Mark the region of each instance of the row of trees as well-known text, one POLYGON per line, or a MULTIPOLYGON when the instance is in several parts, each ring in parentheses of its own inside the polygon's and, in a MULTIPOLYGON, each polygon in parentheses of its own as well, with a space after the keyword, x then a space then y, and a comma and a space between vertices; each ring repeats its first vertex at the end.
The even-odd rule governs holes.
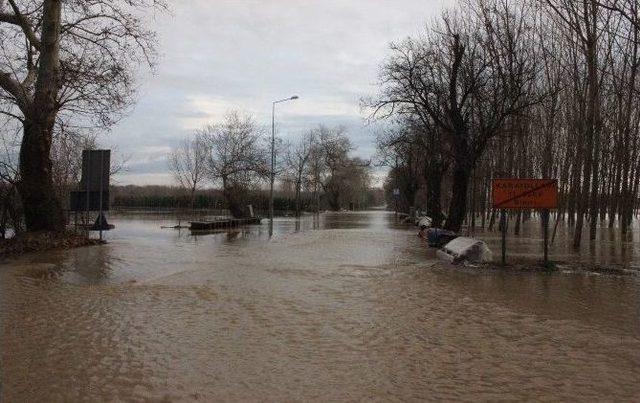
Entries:
MULTIPOLYGON (((574 246, 580 245, 584 224, 588 221, 590 238, 595 239, 598 222, 607 219, 609 227, 618 222, 623 231, 627 229, 637 208, 640 173, 640 114, 636 106, 640 99, 638 89, 639 47, 638 0, 462 0, 458 8, 448 10, 421 35, 392 45, 391 55, 381 69, 381 92, 367 102, 375 118, 393 119, 395 126, 378 137, 382 160, 392 168, 388 182, 403 189, 407 207, 423 199, 437 224, 446 217, 445 227, 458 231, 467 217, 473 221, 479 212, 483 223, 494 221, 490 211, 490 179, 497 177, 555 177, 559 179, 561 199, 559 216, 574 226, 574 246), (452 192, 442 192, 443 186, 449 187, 452 192)), ((524 215, 518 214, 518 224, 524 215)))
MULTIPOLYGON (((221 123, 208 125, 196 132, 193 137, 182 141, 168 156, 168 164, 177 184, 189 193, 193 204, 197 190, 208 184, 221 188, 228 208, 234 217, 246 216, 246 206, 250 203, 249 196, 252 191, 261 187, 271 177, 270 148, 263 133, 250 115, 242 115, 235 111, 225 116, 221 123)), ((278 142, 275 173, 282 188, 293 188, 295 195, 296 215, 301 214, 303 193, 314 199, 314 211, 319 211, 322 199, 333 210, 338 210, 352 203, 361 204, 359 198, 367 197, 370 185, 369 162, 351 156, 354 147, 346 135, 345 129, 340 127, 334 128, 319 126, 305 134, 295 142, 287 143, 278 142)))
MULTIPOLYGON (((209 214, 224 215, 228 212, 227 203, 221 191, 212 187, 208 187, 196 190, 193 202, 190 193, 181 187, 162 185, 127 185, 123 186, 112 186, 110 190, 111 204, 112 208, 121 212, 145 210, 165 211, 172 211, 187 215, 209 214)), ((274 194, 274 210, 280 214, 289 215, 295 213, 298 204, 293 182, 282 185, 274 194)), ((370 188, 363 197, 358 197, 352 207, 357 210, 365 209, 371 206, 379 206, 384 204, 384 195, 381 188, 370 188)), ((269 210, 269 193, 263 189, 258 189, 247 194, 256 214, 266 216, 269 210)), ((311 192, 303 192, 299 201, 300 211, 315 211, 317 205, 311 192)), ((324 197, 321 201, 321 209, 326 207, 324 197)))

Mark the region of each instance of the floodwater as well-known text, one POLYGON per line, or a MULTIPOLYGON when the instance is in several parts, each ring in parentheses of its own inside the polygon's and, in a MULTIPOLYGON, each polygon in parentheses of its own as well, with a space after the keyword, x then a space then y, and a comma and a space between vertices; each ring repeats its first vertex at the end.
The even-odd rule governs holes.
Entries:
MULTIPOLYGON (((326 214, 317 219, 277 219, 275 238, 268 240, 266 224, 229 233, 193 236, 187 231, 159 228, 176 223, 167 217, 141 216, 114 217, 108 245, 29 256, 0 265, 0 401, 337 401, 506 400, 639 401, 640 393, 640 277, 561 272, 549 274, 513 273, 454 267, 438 262, 411 228, 395 225, 393 213, 377 212, 326 214)), ((563 244, 557 240, 553 253, 565 254, 563 244)), ((531 239, 521 253, 534 253, 531 239)), ((634 245, 627 245, 625 253, 634 255, 634 245)))

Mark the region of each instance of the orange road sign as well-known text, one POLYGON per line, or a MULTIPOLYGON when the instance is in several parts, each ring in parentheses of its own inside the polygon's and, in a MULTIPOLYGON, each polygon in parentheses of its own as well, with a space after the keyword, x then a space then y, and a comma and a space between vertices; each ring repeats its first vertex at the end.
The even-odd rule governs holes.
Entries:
POLYGON ((506 209, 552 209, 557 208, 558 200, 557 179, 493 179, 492 184, 492 192, 493 208, 506 209))

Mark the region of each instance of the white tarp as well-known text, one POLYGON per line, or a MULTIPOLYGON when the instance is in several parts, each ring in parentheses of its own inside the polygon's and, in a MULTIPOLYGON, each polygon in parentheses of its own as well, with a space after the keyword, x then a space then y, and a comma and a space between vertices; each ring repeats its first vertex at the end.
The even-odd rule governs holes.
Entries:
POLYGON ((458 263, 464 261, 475 263, 482 263, 492 261, 492 253, 484 241, 467 237, 458 237, 446 244, 442 249, 437 252, 437 256, 454 263, 458 263))
POLYGON ((419 227, 431 227, 432 221, 431 217, 423 216, 421 217, 417 217, 416 220, 416 225, 419 227))

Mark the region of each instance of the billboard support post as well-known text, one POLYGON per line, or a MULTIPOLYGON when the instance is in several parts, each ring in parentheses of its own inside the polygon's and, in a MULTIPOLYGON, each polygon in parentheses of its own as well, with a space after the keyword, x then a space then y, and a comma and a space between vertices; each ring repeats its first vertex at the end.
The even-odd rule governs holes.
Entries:
POLYGON ((545 208, 542 212, 543 227, 544 249, 544 262, 545 266, 548 265, 548 233, 550 210, 545 208))
MULTIPOLYGON (((83 227, 85 228, 87 235, 88 233, 89 214, 90 208, 90 182, 88 179, 85 181, 86 189, 86 210, 85 208, 83 227)), ((83 171, 86 165, 86 176, 89 177, 89 175, 91 164, 91 154, 83 150, 83 171), (85 161, 85 157, 86 159, 86 164, 85 161)))
POLYGON ((82 220, 82 228, 88 231, 99 231, 101 241, 103 238, 103 231, 114 228, 107 223, 104 213, 110 209, 109 196, 110 170, 110 150, 90 150, 83 150, 82 159, 82 174, 79 187, 77 191, 71 191, 70 196, 70 206, 69 210, 76 214, 76 228, 79 214, 83 215, 82 220), (98 217, 96 221, 93 225, 89 225, 90 213, 98 211, 98 217))
POLYGON ((501 209, 501 216, 500 218, 501 222, 500 227, 501 225, 501 242, 502 262, 502 266, 506 265, 506 244, 507 226, 506 211, 505 209, 501 209))
POLYGON ((511 178, 492 179, 492 204, 494 209, 500 209, 501 213, 502 247, 502 264, 506 265, 506 228, 507 222, 506 213, 506 209, 517 210, 533 209, 541 211, 543 237, 544 239, 544 265, 548 266, 548 232, 550 209, 557 209, 558 201, 558 185, 556 179, 511 178))
POLYGON ((99 179, 100 177, 99 190, 99 214, 98 218, 99 222, 99 238, 102 242, 103 238, 103 198, 103 189, 104 183, 103 185, 104 167, 104 155, 103 151, 100 155, 100 174, 99 179))

